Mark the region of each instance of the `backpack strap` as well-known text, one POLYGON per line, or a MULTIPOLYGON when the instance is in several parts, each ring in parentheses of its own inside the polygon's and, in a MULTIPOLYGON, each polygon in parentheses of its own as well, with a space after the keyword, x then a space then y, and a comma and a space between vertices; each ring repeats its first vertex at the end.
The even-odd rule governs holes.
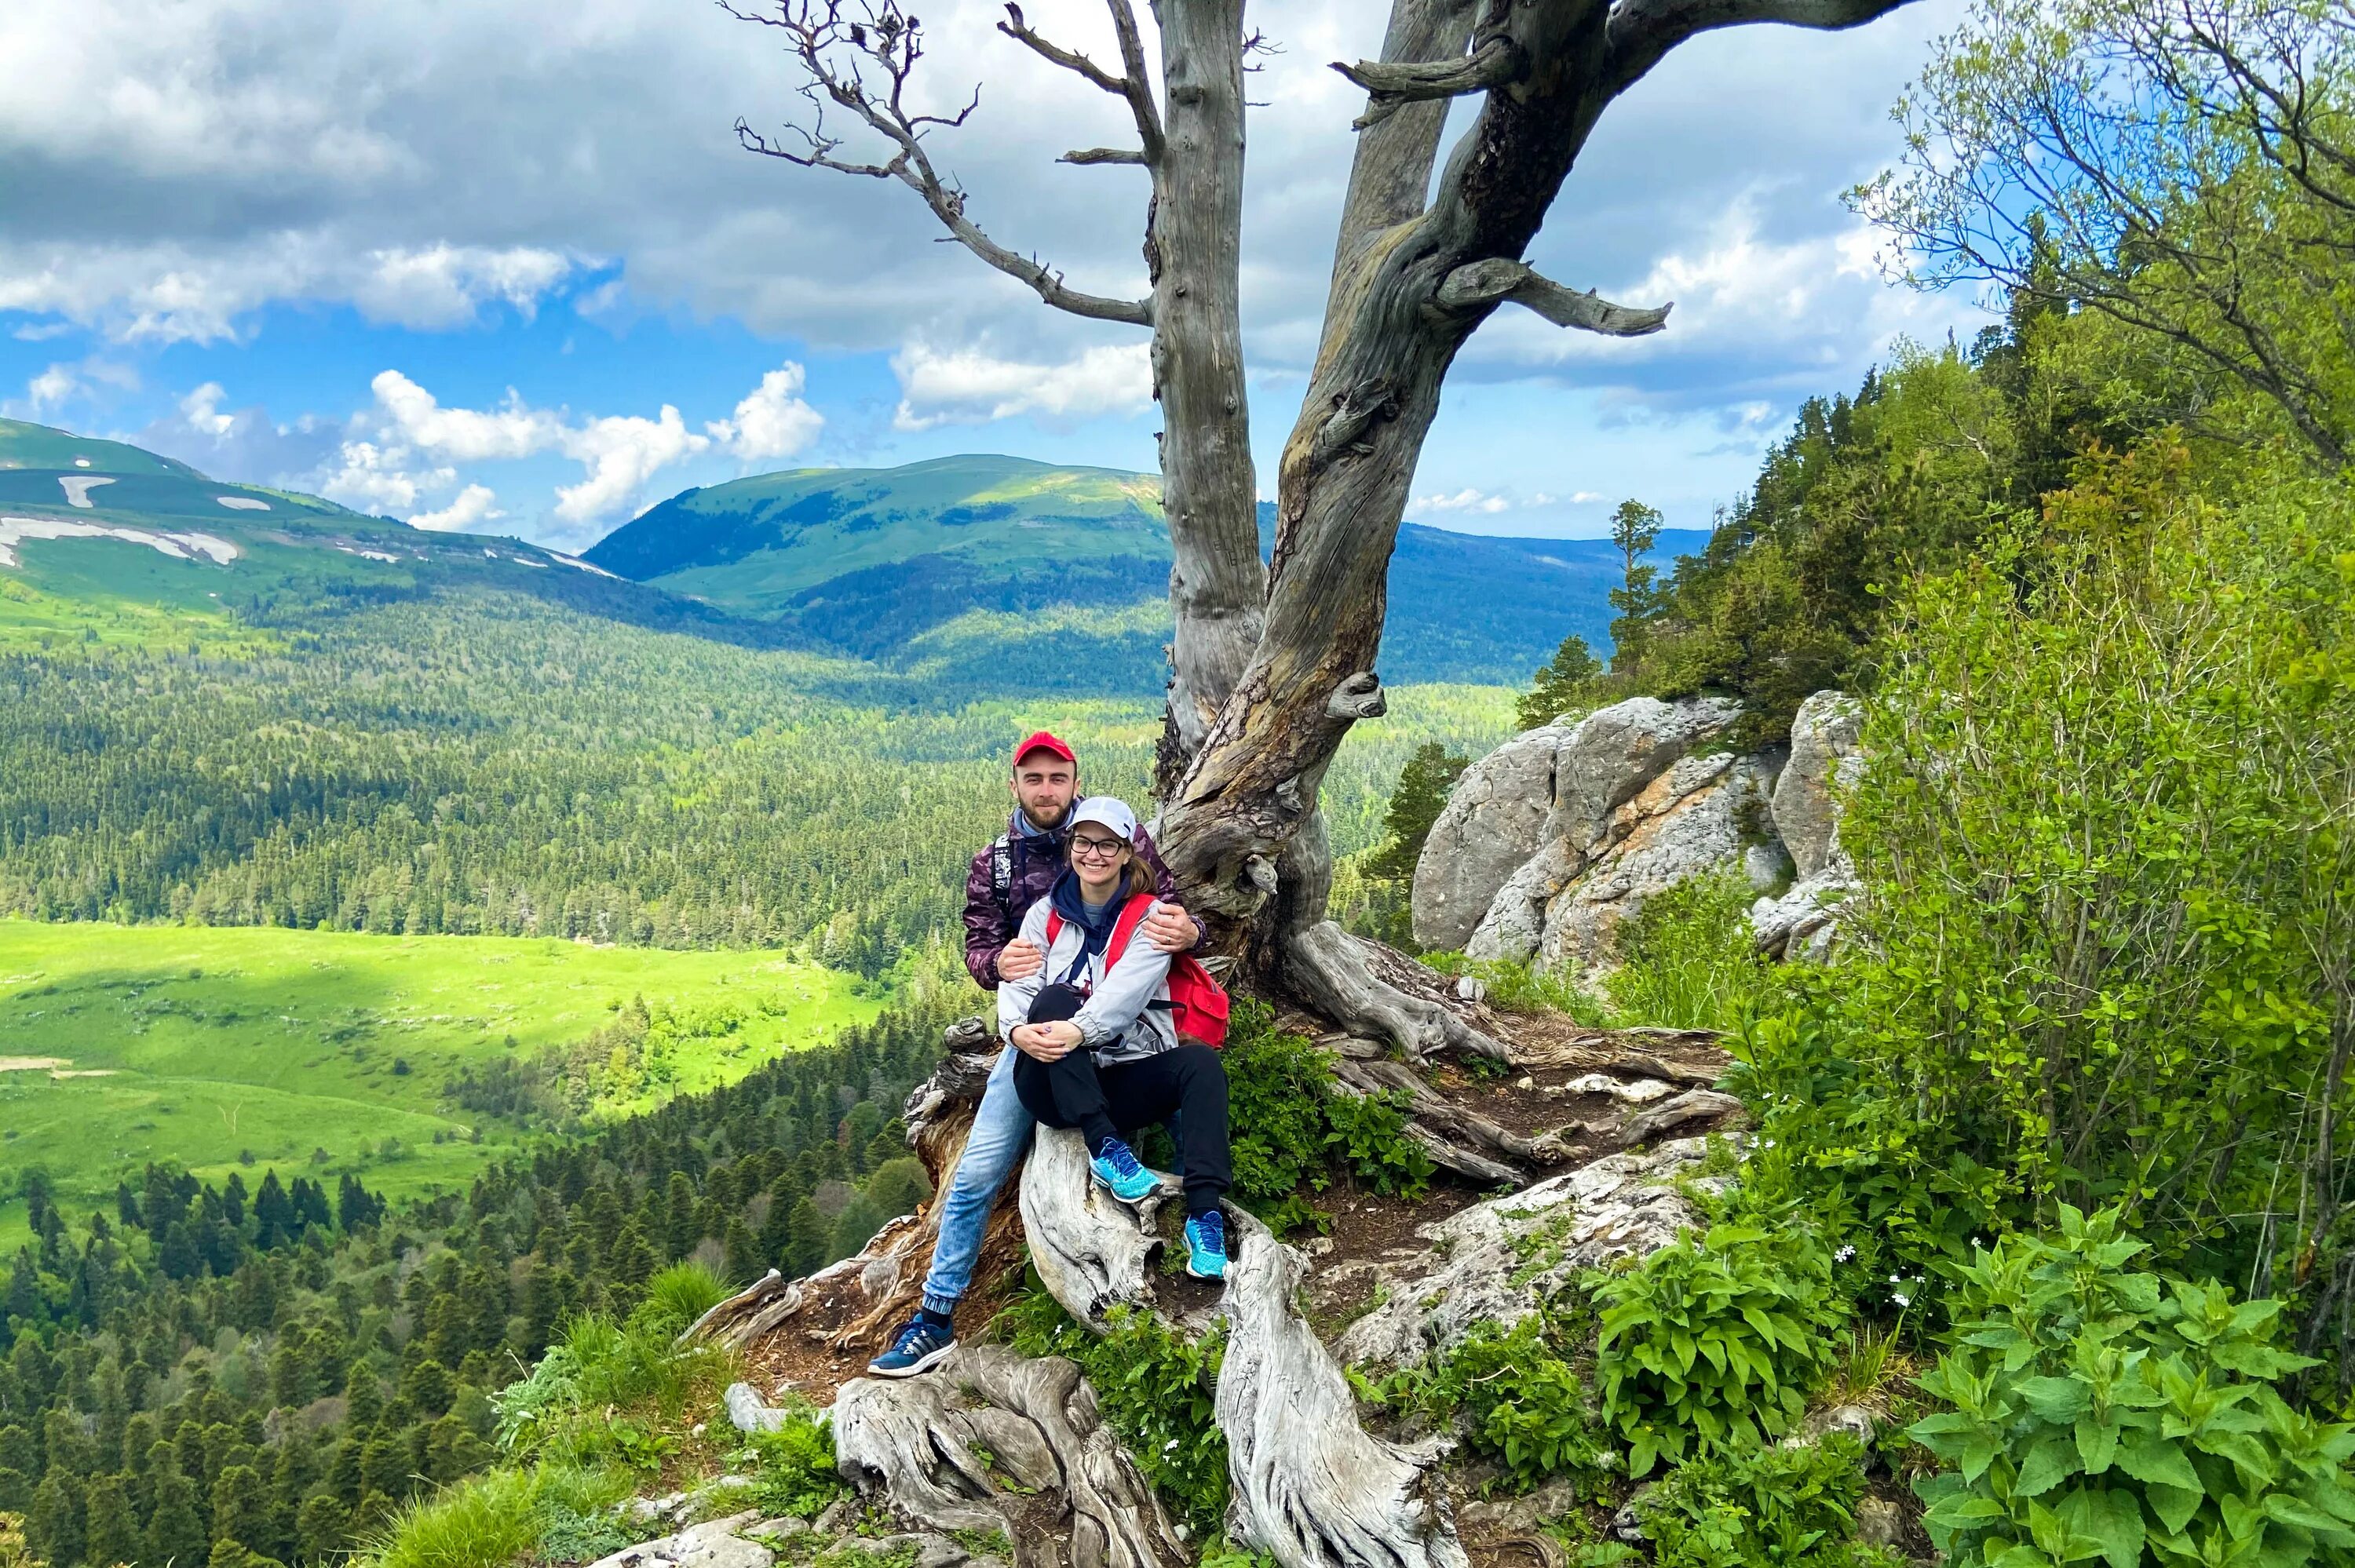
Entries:
POLYGON ((1135 933, 1156 902, 1152 893, 1141 893, 1133 896, 1122 910, 1104 949, 1103 965, 1107 973, 1119 961, 1135 933))
POLYGON ((1002 908, 1007 905, 1013 879, 1011 834, 1001 834, 990 844, 991 868, 991 884, 993 895, 1002 908))

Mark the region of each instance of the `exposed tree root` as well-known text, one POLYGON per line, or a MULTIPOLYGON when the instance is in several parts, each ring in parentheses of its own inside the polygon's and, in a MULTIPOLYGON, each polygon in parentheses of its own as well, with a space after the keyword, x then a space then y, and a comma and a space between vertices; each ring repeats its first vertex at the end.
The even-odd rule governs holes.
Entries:
POLYGON ((1580 1133, 1589 1144, 1609 1152, 1657 1141, 1672 1133, 1701 1122, 1718 1122, 1742 1112, 1742 1103, 1736 1097, 1711 1090, 1695 1088, 1641 1111, 1597 1119, 1565 1130, 1580 1133))
POLYGON ((1442 978, 1382 947, 1349 934, 1333 921, 1322 921, 1290 936, 1284 953, 1284 976, 1305 1001, 1346 1032, 1385 1040, 1419 1062, 1448 1051, 1509 1062, 1512 1054, 1504 1044, 1465 1020, 1436 983, 1442 978))
POLYGON ((1039 1128, 1021 1179, 1019 1209, 1032 1264, 1049 1290, 1072 1316, 1101 1333, 1106 1326, 1104 1313, 1116 1305, 1152 1308, 1145 1272, 1151 1255, 1160 1245, 1153 1222, 1159 1204, 1177 1190, 1165 1176, 1162 1189, 1132 1210, 1092 1180, 1082 1138, 1076 1129, 1039 1128))
POLYGON ((1438 1444, 1405 1448, 1365 1433, 1347 1376, 1295 1307, 1301 1277, 1300 1259, 1249 1214, 1236 1211, 1230 1221, 1238 1243, 1224 1297, 1229 1330, 1216 1401, 1218 1423, 1229 1440, 1233 1496, 1231 1532, 1291 1568, 1369 1565, 1373 1568, 1462 1568, 1467 1562, 1431 1475, 1444 1450, 1438 1444))
POLYGON ((1014 1544, 1017 1563, 1029 1568, 1180 1568, 1190 1560, 1133 1460, 1100 1421, 1093 1392, 1072 1362, 1060 1357, 1026 1358, 1000 1346, 962 1347, 927 1375, 894 1381, 863 1378, 844 1386, 834 1415, 839 1466, 866 1494, 936 1530, 1002 1531, 1014 1544))
MULTIPOLYGON (((1551 1166, 1567 1159, 1570 1152, 1557 1133, 1532 1138, 1518 1134, 1443 1097, 1409 1065, 1391 1060, 1343 1060, 1336 1063, 1336 1070, 1342 1082, 1364 1094, 1403 1089, 1410 1097, 1413 1123, 1460 1145, 1474 1145, 1528 1166, 1551 1166)), ((1524 1173, 1506 1167, 1506 1175, 1483 1179, 1518 1180, 1524 1173)))

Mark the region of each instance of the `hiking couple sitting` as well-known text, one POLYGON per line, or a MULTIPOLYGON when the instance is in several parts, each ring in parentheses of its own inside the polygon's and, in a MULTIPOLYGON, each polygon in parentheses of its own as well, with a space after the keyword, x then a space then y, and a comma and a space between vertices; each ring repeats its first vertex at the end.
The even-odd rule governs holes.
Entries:
POLYGON ((1081 1129, 1093 1181, 1132 1204, 1156 1191, 1157 1180, 1137 1159, 1125 1135, 1174 1118, 1186 1195, 1187 1272, 1199 1278, 1223 1278, 1227 1263, 1221 1198, 1231 1183, 1226 1075, 1189 1010, 1200 1003, 1223 1007, 1187 955, 1202 938, 1201 926, 1176 904, 1174 884, 1130 807, 1112 796, 1080 797, 1075 754, 1053 735, 1039 731, 1017 746, 1011 784, 1017 808, 1006 833, 974 858, 964 916, 967 967, 980 985, 995 991, 1004 1040, 945 1196, 921 1309, 868 1370, 881 1376, 908 1376, 933 1366, 955 1347, 954 1310, 968 1285, 997 1192, 1028 1145, 1034 1124, 1081 1129))

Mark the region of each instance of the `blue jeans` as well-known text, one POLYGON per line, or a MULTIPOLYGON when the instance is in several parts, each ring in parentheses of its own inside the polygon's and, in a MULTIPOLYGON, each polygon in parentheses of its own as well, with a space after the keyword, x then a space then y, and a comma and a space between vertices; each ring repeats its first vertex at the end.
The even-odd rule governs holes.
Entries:
POLYGON ((922 1297, 927 1310, 950 1315, 967 1287, 996 1199, 1011 1169, 1028 1146, 1035 1122, 1016 1091, 1013 1068, 1018 1054, 1010 1044, 1002 1050, 989 1075, 971 1130, 954 1173, 943 1210, 938 1236, 922 1297))

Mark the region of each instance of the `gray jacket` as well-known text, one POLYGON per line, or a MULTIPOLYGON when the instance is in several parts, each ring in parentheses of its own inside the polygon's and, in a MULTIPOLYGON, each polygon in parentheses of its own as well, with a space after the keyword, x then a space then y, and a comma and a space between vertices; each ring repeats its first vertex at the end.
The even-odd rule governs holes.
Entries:
MULTIPOLYGON (((1140 929, 1107 973, 1101 953, 1089 957, 1084 972, 1074 981, 1089 991, 1089 999, 1073 1020, 1099 1065, 1140 1060, 1178 1044, 1174 1015, 1168 1008, 1150 1005, 1168 999, 1167 978, 1172 957, 1157 949, 1140 929)), ((1018 934, 1047 954, 1041 971, 1025 980, 1001 981, 996 993, 1001 1038, 1026 1021, 1039 992, 1048 984, 1063 979, 1079 960, 1085 946, 1085 932, 1073 922, 1065 921, 1050 947, 1046 933, 1052 901, 1042 897, 1027 911, 1018 934)))

